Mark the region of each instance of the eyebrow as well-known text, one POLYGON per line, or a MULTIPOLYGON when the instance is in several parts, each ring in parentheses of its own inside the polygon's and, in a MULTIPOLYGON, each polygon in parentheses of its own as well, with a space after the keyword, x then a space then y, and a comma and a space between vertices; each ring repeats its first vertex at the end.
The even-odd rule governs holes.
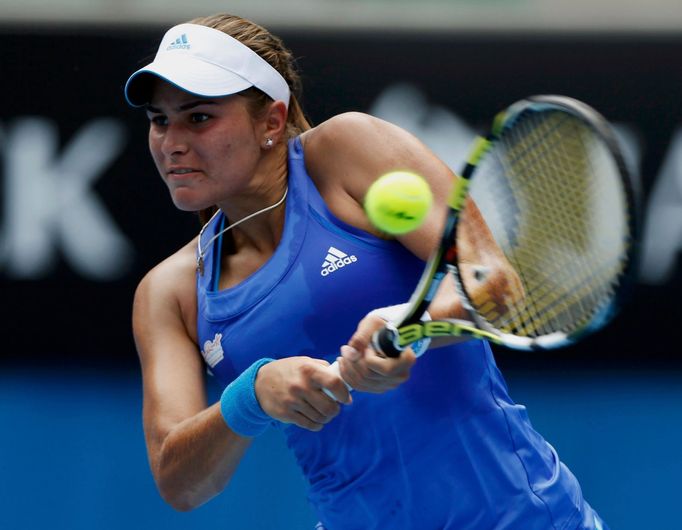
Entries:
MULTIPOLYGON (((216 103, 211 100, 205 100, 196 100, 185 103, 181 105, 177 108, 177 111, 181 112, 189 110, 198 106, 205 105, 215 105, 216 103)), ((162 112, 161 110, 147 103, 146 108, 148 112, 161 114, 162 112)))

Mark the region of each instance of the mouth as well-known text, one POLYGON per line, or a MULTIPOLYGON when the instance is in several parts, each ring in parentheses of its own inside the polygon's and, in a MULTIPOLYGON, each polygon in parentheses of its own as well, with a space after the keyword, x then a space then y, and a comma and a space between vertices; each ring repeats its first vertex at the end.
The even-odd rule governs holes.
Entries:
POLYGON ((196 174, 200 171, 194 168, 171 168, 166 171, 167 177, 172 180, 182 180, 187 178, 188 176, 196 174))

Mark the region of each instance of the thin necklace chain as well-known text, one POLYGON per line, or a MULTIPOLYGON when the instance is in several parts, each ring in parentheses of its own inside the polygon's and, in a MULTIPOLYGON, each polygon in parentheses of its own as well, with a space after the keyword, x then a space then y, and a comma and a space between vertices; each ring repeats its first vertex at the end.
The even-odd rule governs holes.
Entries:
POLYGON ((258 215, 273 209, 279 206, 285 201, 288 191, 288 186, 287 186, 282 197, 275 203, 251 214, 234 223, 231 224, 212 237, 202 248, 201 243, 201 239, 204 232, 209 225, 217 216, 222 211, 218 209, 209 220, 201 229, 198 236, 197 245, 197 272, 201 275, 203 275, 204 269, 204 253, 215 240, 226 232, 246 221, 258 215))

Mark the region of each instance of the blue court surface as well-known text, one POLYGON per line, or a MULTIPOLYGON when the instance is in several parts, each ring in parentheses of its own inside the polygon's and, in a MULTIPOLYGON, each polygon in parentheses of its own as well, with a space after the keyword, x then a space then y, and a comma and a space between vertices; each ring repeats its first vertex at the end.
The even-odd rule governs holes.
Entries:
MULTIPOLYGON (((117 372, 0 368, 0 530, 79 529, 122 530, 227 528, 244 529, 312 529, 316 521, 305 499, 304 483, 278 432, 271 431, 255 441, 227 491, 198 510, 180 514, 164 504, 157 493, 148 469, 141 425, 141 395, 139 374, 117 372)), ((679 529, 679 478, 682 474, 682 388, 680 372, 590 372, 573 370, 569 372, 506 372, 511 394, 517 402, 525 403, 535 427, 555 446, 564 461, 580 479, 586 497, 614 530, 679 529)))

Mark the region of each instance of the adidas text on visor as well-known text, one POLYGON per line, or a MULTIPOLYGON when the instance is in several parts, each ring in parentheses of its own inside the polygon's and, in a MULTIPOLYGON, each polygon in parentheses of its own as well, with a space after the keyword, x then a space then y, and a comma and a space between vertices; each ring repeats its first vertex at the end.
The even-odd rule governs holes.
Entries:
POLYGON ((288 106, 290 95, 289 87, 283 77, 266 61, 250 48, 221 31, 200 25, 192 24, 180 24, 167 31, 162 40, 153 62, 131 75, 125 86, 125 98, 131 106, 139 107, 149 103, 151 98, 152 82, 155 76, 172 84, 187 92, 204 97, 221 97, 237 93, 253 86, 259 89, 276 101, 281 100, 288 106))

